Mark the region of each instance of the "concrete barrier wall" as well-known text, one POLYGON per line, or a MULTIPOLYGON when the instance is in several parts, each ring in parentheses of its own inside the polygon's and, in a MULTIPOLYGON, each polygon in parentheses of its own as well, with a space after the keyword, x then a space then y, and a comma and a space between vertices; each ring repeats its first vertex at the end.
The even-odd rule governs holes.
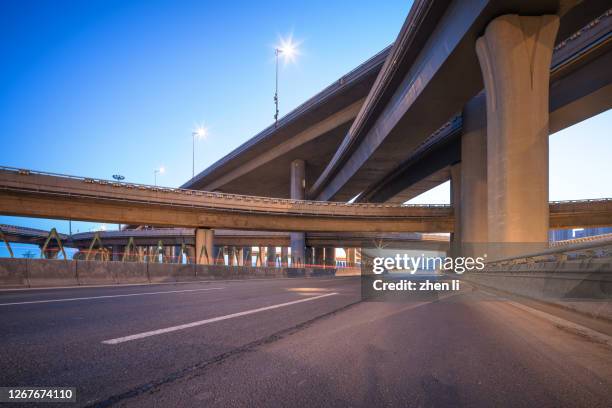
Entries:
POLYGON ((76 273, 79 285, 111 285, 116 283, 114 275, 114 269, 118 263, 114 262, 84 261, 78 260, 80 261, 73 261, 76 265, 76 273))
POLYGON ((553 304, 595 317, 612 321, 612 265, 605 262, 582 262, 544 262, 536 264, 525 264, 491 268, 485 271, 476 273, 467 273, 462 277, 469 282, 502 291, 553 304))
POLYGON ((0 259, 0 287, 7 288, 13 288, 26 287, 28 286, 27 275, 27 259, 9 259, 0 259))
POLYGON ((27 259, 27 273, 29 286, 33 287, 58 286, 73 286, 79 284, 76 273, 76 261, 37 259, 38 260, 27 259))
POLYGON ((149 280, 153 283, 170 282, 175 282, 196 281, 195 268, 193 264, 162 264, 152 263, 148 265, 149 280))
POLYGON ((127 284, 146 283, 150 281, 149 277, 147 264, 143 263, 129 262, 112 262, 112 267, 114 271, 115 279, 116 283, 121 284, 127 284))
POLYGON ((300 268, 281 268, 238 266, 196 265, 190 264, 169 264, 122 262, 111 262, 72 260, 18 259, 0 258, 0 288, 41 287, 86 285, 103 285, 145 283, 184 282, 202 280, 213 280, 302 277, 334 276, 336 269, 300 268))

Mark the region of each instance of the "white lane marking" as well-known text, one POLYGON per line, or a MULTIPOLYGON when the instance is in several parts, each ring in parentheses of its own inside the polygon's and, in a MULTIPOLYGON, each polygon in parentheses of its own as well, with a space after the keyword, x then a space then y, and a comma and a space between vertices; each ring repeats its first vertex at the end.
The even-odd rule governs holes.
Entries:
POLYGON ((193 322, 161 329, 145 332, 118 338, 101 341, 104 344, 112 344, 112 345, 162 334, 186 329, 211 323, 234 318, 252 314, 260 312, 284 307, 304 302, 306 302, 339 294, 335 292, 322 295, 274 305, 245 311, 217 317, 193 322))
POLYGON ((124 294, 114 295, 109 295, 86 297, 71 298, 57 299, 53 299, 33 301, 18 302, 8 303, 1 303, 0 306, 22 305, 27 304, 51 303, 54 302, 63 302, 83 300, 102 299, 108 298, 129 297, 133 296, 154 295, 161 294, 178 293, 191 292, 204 291, 225 289, 222 287, 216 287, 214 288, 193 289, 170 291, 149 292, 141 293, 124 294))

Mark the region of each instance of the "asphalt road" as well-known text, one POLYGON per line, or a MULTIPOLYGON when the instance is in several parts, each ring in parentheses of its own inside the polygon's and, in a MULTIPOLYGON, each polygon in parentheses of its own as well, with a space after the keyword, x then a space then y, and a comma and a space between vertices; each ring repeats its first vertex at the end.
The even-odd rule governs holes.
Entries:
POLYGON ((79 406, 278 406, 297 407, 301 406, 502 407, 612 407, 612 349, 604 337, 594 337, 541 313, 467 287, 459 294, 434 301, 392 302, 360 302, 359 280, 352 278, 322 278, 224 282, 0 292, 0 386, 76 386, 79 406))

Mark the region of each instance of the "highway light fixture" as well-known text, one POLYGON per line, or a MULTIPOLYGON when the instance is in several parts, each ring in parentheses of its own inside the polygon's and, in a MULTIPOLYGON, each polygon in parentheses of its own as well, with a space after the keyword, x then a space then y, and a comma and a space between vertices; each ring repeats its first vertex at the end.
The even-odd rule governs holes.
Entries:
POLYGON ((199 139, 205 139, 208 135, 208 130, 207 128, 203 126, 198 126, 192 133, 192 179, 195 175, 195 142, 196 138, 199 139))
POLYGON ((162 166, 154 170, 154 185, 157 186, 157 175, 160 174, 164 174, 165 172, 165 168, 162 166))
POLYGON ((278 95, 278 75, 279 53, 284 59, 285 63, 294 61, 296 56, 299 54, 297 47, 298 44, 294 43, 292 37, 287 38, 289 39, 281 39, 280 45, 275 48, 275 93, 274 97, 275 107, 275 113, 274 117, 275 123, 275 127, 277 127, 279 111, 278 104, 279 100, 278 95))

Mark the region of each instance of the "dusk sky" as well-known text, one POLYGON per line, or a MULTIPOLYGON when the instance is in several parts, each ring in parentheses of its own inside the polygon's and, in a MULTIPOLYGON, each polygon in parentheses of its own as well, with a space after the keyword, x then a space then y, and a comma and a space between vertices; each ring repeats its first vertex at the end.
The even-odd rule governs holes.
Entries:
MULTIPOLYGON (((0 132, 2 139, 1 165, 109 179, 114 173, 126 176, 126 181, 153 184, 154 169, 163 165, 167 171, 157 179, 159 184, 177 187, 191 177, 191 132, 199 123, 209 127, 209 137, 196 145, 196 172, 202 170, 273 122, 274 46, 291 35, 299 45, 300 54, 293 63, 280 66, 280 108, 282 116, 392 42, 407 15, 411 2, 395 0, 380 2, 333 1, 283 2, 130 1, 5 1, 0 7, 0 54, 0 132)), ((612 197, 611 137, 612 114, 608 112, 550 137, 550 199, 555 200, 612 197)), ((46 228, 54 225, 67 233, 67 223, 0 217, 0 222, 46 228)), ((448 183, 413 201, 448 203, 448 183)), ((73 230, 90 230, 91 224, 77 223, 73 230)))

